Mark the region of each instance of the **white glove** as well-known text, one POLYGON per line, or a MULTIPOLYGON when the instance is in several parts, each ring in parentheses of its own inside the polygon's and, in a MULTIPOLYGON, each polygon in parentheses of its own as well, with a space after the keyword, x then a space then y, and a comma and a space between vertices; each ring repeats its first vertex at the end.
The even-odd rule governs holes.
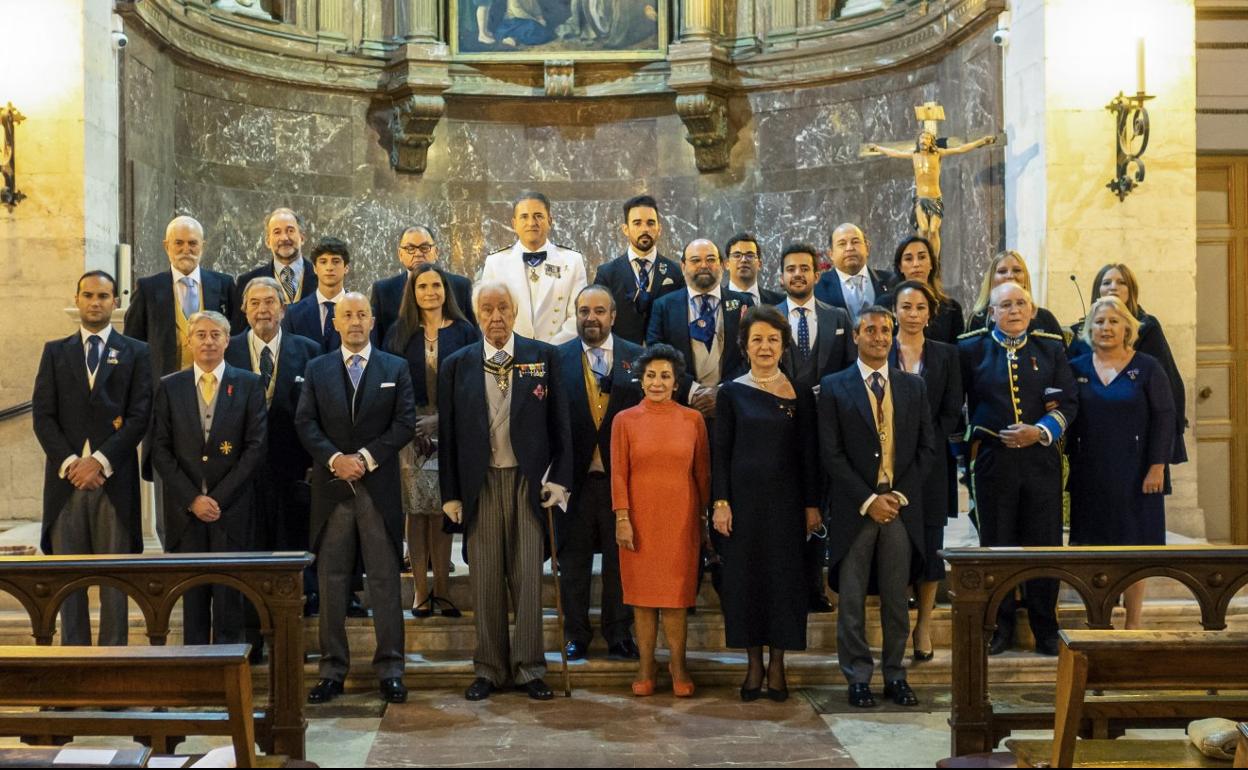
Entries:
POLYGON ((446 516, 455 524, 461 524, 463 517, 463 505, 462 501, 456 500, 452 500, 443 504, 443 510, 446 516))
POLYGON ((569 493, 566 488, 558 484, 551 482, 546 482, 541 489, 540 497, 543 507, 558 507, 566 511, 569 499, 569 493))

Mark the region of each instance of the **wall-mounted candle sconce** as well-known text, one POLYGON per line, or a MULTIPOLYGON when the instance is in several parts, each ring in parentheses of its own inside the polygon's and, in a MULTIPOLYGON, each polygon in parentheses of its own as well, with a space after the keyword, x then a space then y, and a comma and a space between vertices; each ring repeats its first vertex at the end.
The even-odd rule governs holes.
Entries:
POLYGON ((9 102, 0 112, 0 132, 2 140, 0 144, 0 174, 3 184, 0 188, 0 204, 5 205, 10 211, 26 196, 16 189, 15 160, 15 125, 23 121, 25 117, 9 102))
POLYGON ((1106 185, 1121 201, 1145 180, 1145 167, 1142 157, 1148 146, 1150 130, 1149 118, 1145 102, 1154 98, 1145 93, 1145 52, 1144 41, 1141 37, 1137 42, 1137 94, 1125 96, 1121 91, 1105 108, 1115 114, 1116 176, 1106 185), (1134 165, 1134 173, 1130 172, 1134 165))

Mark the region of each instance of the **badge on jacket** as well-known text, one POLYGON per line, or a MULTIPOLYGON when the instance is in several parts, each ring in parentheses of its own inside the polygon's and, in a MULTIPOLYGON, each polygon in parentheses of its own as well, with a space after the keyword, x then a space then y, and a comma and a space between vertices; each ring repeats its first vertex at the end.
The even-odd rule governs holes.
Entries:
POLYGON ((123 423, 123 419, 120 415, 113 420, 112 424, 115 430, 121 430, 123 423))
POLYGON ((110 348, 108 357, 106 362, 111 365, 115 365, 119 364, 119 357, 118 359, 119 351, 114 348, 110 348))
POLYGON ((561 266, 546 263, 545 266, 545 274, 557 280, 561 277, 561 266))
POLYGON ((514 367, 520 377, 531 377, 542 378, 546 376, 546 364, 540 363, 520 364, 516 364, 514 367))
POLYGON ((232 444, 228 441, 224 441, 219 445, 219 449, 222 455, 230 455, 234 448, 232 444))

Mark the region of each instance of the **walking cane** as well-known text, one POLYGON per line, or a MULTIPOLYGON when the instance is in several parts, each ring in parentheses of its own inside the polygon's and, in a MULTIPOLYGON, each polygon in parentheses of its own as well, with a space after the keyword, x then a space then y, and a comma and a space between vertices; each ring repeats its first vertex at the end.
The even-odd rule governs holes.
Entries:
POLYGON ((565 697, 571 697, 570 675, 566 647, 564 640, 565 628, 561 597, 558 562, 557 563, 554 511, 554 505, 545 507, 547 515, 550 544, 551 571, 554 579, 555 597, 559 636, 559 645, 562 667, 565 697))

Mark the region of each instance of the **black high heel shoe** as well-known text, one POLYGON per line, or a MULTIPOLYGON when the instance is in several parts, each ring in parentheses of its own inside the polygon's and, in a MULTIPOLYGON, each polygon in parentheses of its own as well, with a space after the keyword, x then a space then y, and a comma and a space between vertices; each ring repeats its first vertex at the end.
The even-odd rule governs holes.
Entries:
POLYGON ((762 690, 761 683, 759 687, 747 688, 744 682, 740 689, 740 697, 743 702, 752 702, 762 698, 762 690))
POLYGON ((912 642, 913 648, 912 659, 914 663, 921 663, 930 661, 934 659, 934 649, 926 652, 919 650, 917 640, 917 628, 912 634, 912 642))
POLYGON ((462 612, 448 599, 437 597, 432 597, 433 607, 439 608, 443 617, 450 618, 462 618, 462 612))
POLYGON ((411 608, 410 612, 415 619, 426 619, 432 616, 436 598, 430 595, 426 600, 411 608))

